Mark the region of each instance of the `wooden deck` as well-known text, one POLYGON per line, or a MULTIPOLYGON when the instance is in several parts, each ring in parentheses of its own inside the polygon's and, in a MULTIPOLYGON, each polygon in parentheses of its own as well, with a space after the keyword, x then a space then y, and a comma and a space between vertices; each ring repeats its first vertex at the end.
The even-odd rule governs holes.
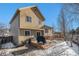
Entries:
POLYGON ((40 44, 35 41, 32 41, 32 46, 33 46, 40 49, 46 49, 52 46, 49 45, 51 44, 47 44, 47 43, 43 45, 44 44, 40 44))

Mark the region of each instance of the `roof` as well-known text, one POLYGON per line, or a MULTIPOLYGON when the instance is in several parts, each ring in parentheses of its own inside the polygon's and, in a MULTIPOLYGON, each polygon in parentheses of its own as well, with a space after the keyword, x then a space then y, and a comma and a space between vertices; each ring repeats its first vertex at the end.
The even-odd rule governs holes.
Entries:
POLYGON ((44 16, 42 15, 40 11, 37 7, 38 6, 28 6, 30 7, 25 7, 17 9, 15 13, 10 22, 10 25, 14 19, 19 12, 24 9, 30 8, 35 14, 39 19, 45 20, 44 16))
POLYGON ((11 24, 18 13, 20 12, 19 9, 17 9, 10 22, 10 24, 11 24))
POLYGON ((54 28, 47 25, 43 25, 45 26, 42 26, 42 28, 47 29, 52 29, 54 28))
MULTIPOLYGON (((42 29, 34 28, 27 28, 29 31, 29 29, 34 30, 40 30, 40 31, 45 29, 40 28, 42 29)), ((19 29, 24 29, 27 30, 25 28, 21 28, 19 29)))

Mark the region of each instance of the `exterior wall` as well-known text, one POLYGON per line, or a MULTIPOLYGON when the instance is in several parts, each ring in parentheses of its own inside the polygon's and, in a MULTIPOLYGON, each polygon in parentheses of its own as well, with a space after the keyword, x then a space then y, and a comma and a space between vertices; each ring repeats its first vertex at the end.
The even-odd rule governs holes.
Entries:
POLYGON ((16 16, 13 21, 10 25, 10 33, 13 37, 15 44, 17 42, 18 44, 18 40, 19 28, 19 14, 17 15, 16 16))
POLYGON ((19 15, 17 15, 14 19, 14 20, 10 25, 10 27, 11 35, 15 36, 18 35, 19 23, 19 15))
POLYGON ((42 34, 43 30, 33 30, 29 29, 31 31, 31 35, 29 36, 25 36, 24 32, 25 34, 25 30, 27 30, 27 29, 23 29, 21 30, 20 31, 20 36, 18 36, 19 43, 21 43, 23 41, 27 40, 32 37, 36 37, 37 36, 37 32, 40 32, 40 35, 44 35, 42 34))
POLYGON ((38 18, 30 8, 26 8, 28 9, 22 9, 20 12, 20 28, 29 29, 35 29, 39 28, 44 25, 44 22, 38 18), (31 22, 26 22, 26 20, 25 22, 26 16, 31 16, 32 18, 32 22, 30 23, 31 22), (41 23, 39 25, 39 20, 41 23))
MULTIPOLYGON (((40 29, 44 24, 43 20, 40 20, 34 13, 30 8, 26 8, 28 9, 24 9, 20 10, 20 28, 26 29, 40 29), (32 22, 30 23, 31 22, 26 22, 26 16, 28 16, 32 17, 32 22), (39 22, 40 22, 40 23, 39 24, 39 22)), ((20 29, 20 33, 17 34, 19 34, 18 37, 19 44, 23 43, 21 42, 27 40, 28 38, 32 36, 36 36, 36 31, 35 30, 31 30, 32 32, 31 31, 31 36, 25 36, 24 34, 25 30, 22 30, 20 29)), ((42 34, 41 33, 41 35, 42 35, 42 34)))
POLYGON ((18 36, 18 43, 21 44, 23 44, 21 43, 29 39, 29 37, 33 37, 31 36, 18 36))
MULTIPOLYGON (((25 36, 24 33, 26 31, 22 30, 21 29, 21 28, 26 29, 40 29, 40 26, 41 28, 44 24, 43 20, 40 20, 30 8, 26 8, 28 9, 24 9, 20 10, 20 14, 19 14, 15 17, 13 21, 10 25, 11 35, 13 35, 14 41, 14 42, 18 44, 18 43, 21 44, 22 42, 23 41, 24 41, 30 37, 30 36, 25 36), (30 23, 31 22, 26 22, 26 16, 28 16, 32 17, 32 22, 30 23), (39 22, 40 22, 40 23, 39 24, 39 22)), ((36 36, 36 32, 34 31, 32 31, 32 35, 31 36, 34 35, 36 36)))
POLYGON ((44 32, 44 36, 52 36, 53 34, 53 33, 52 29, 48 29, 48 33, 45 33, 45 29, 44 32))
MULTIPOLYGON (((42 34, 44 30, 33 30, 29 29, 31 31, 31 35, 29 36, 36 36, 37 32, 40 32, 41 37, 43 34, 42 34)), ((20 30, 20 36, 25 36, 25 31, 28 30, 28 29, 24 30, 20 30)))
POLYGON ((54 35, 53 32, 54 34, 53 29, 48 29, 48 33, 45 33, 45 29, 44 32, 44 36, 46 40, 53 40, 54 39, 54 35))
MULTIPOLYGON (((42 33, 44 30, 45 29, 41 30, 39 29, 43 26, 44 26, 44 21, 38 18, 33 11, 29 8, 25 9, 21 9, 20 11, 20 14, 19 14, 15 17, 13 23, 12 21, 10 28, 11 26, 11 33, 14 37, 14 42, 18 44, 18 43, 21 44, 23 40, 24 41, 26 40, 30 37, 35 36, 38 36, 36 34, 38 33, 36 32, 41 32, 41 35, 43 35, 43 33, 42 33), (25 31, 25 30, 29 29, 31 30, 31 35, 32 36, 25 36, 25 33, 24 35, 25 31), (32 22, 26 22, 26 16, 28 16, 32 17, 32 22), (33 30, 31 29, 38 29, 40 30, 33 30), (40 23, 39 24, 39 22, 40 22, 40 23)), ((44 32, 44 36, 49 36, 47 35, 52 36, 52 29, 50 29, 49 28, 48 33, 46 33, 44 32)))

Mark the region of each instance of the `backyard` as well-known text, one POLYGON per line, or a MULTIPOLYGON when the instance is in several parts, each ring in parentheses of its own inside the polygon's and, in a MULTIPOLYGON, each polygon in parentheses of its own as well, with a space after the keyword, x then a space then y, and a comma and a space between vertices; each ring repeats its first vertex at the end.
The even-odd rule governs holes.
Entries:
POLYGON ((1 11, 0 11, 2 14, 0 15, 2 18, 2 20, 0 20, 1 24, 0 22, 0 56, 78 56, 79 54, 79 4, 74 4, 74 3, 72 4, 38 4, 35 6, 31 5, 33 4, 29 4, 23 3, 25 4, 0 4, 0 6, 4 6, 5 7, 1 8, 1 11), (7 19, 7 22, 4 21, 7 19), (45 6, 43 7, 42 5, 43 5, 45 6), (4 13, 5 11, 6 13, 6 14, 4 13), (5 8, 7 9, 2 9, 5 8), (12 7, 13 6, 15 7, 12 7), (10 12, 7 12, 8 11, 10 12))
POLYGON ((12 56, 15 55, 16 57, 17 55, 22 55, 22 56, 78 56, 79 55, 78 52, 79 52, 78 47, 76 44, 73 43, 73 47, 70 47, 70 44, 69 44, 70 42, 66 43, 65 41, 62 40, 52 40, 52 42, 50 43, 51 47, 47 48, 47 49, 40 49, 40 48, 37 48, 33 46, 29 46, 27 45, 27 46, 22 46, 17 48, 13 48, 13 49, 0 49, 0 54, 1 56, 12 56), (28 47, 27 46, 28 46, 28 47))

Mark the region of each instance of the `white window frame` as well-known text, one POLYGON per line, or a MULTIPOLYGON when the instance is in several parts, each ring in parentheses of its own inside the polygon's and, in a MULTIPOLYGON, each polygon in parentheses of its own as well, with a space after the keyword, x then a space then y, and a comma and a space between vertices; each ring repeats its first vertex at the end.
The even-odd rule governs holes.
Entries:
POLYGON ((26 18, 25 21, 30 23, 32 22, 32 17, 31 16, 26 16, 26 18), (28 21, 28 19, 30 20, 28 21), (29 18, 30 18, 30 19, 29 18))

